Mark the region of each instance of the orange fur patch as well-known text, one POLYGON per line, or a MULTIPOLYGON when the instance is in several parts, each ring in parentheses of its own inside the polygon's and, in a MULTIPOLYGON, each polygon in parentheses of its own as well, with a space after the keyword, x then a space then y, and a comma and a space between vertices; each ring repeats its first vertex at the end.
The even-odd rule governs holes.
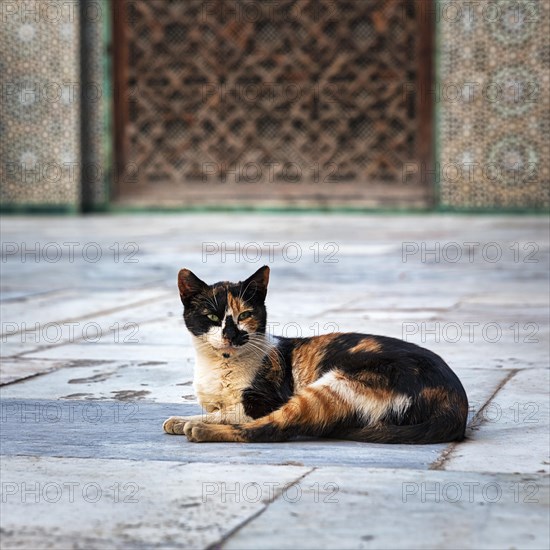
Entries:
POLYGON ((231 292, 227 292, 227 302, 228 306, 232 311, 236 319, 240 312, 244 309, 244 305, 243 300, 239 298, 234 296, 231 292))
POLYGON ((420 392, 420 396, 426 400, 431 406, 442 411, 455 409, 460 411, 463 416, 467 416, 468 412, 468 406, 466 402, 453 393, 449 393, 445 388, 439 387, 433 388, 425 388, 420 392))
POLYGON ((448 401, 448 392, 444 388, 438 387, 426 387, 421 390, 420 395, 425 399, 429 401, 436 401, 440 402, 444 401, 448 401))
POLYGON ((245 442, 245 439, 240 435, 239 431, 230 425, 220 424, 210 424, 200 423, 190 428, 191 436, 188 435, 192 441, 201 442, 245 442))
POLYGON ((293 425, 327 425, 350 414, 352 410, 339 395, 330 388, 326 387, 319 388, 307 387, 293 397, 279 409, 264 417, 241 426, 246 429, 261 427, 271 423, 281 429, 293 425))
POLYGON ((249 317, 241 321, 238 321, 238 317, 241 312, 250 310, 250 308, 246 302, 240 298, 234 296, 231 292, 227 292, 227 300, 228 306, 231 311, 236 322, 241 324, 249 333, 253 333, 257 331, 259 325, 258 320, 254 317, 249 317))
POLYGON ((254 317, 247 317, 249 318, 243 320, 239 322, 249 333, 253 333, 257 331, 259 325, 258 320, 254 317))
POLYGON ((318 378, 317 368, 324 357, 326 352, 326 346, 337 337, 340 336, 340 332, 313 337, 293 350, 292 355, 292 368, 295 375, 295 384, 297 389, 307 386, 318 378))
POLYGON ((356 345, 348 350, 352 353, 365 352, 380 352, 382 348, 381 344, 372 337, 368 337, 363 339, 356 345))

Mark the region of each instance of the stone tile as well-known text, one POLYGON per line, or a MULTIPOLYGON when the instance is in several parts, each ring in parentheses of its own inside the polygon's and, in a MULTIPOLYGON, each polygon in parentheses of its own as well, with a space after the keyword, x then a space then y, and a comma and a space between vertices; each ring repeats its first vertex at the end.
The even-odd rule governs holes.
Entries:
POLYGON ((220 547, 228 550, 263 549, 378 549, 382 548, 409 549, 458 548, 469 550, 508 548, 540 549, 548 547, 548 478, 542 476, 372 469, 353 470, 327 467, 316 470, 300 481, 299 488, 290 488, 268 507, 266 511, 230 536, 220 547))
POLYGON ((550 297, 542 288, 538 289, 532 288, 530 289, 525 289, 521 292, 499 292, 494 290, 489 294, 480 294, 466 297, 461 300, 461 304, 465 306, 472 305, 481 305, 503 307, 512 305, 516 306, 528 307, 533 306, 538 307, 550 304, 550 297))
POLYGON ((127 548, 131 547, 166 548, 203 548, 218 541, 231 531, 263 510, 269 500, 271 483, 292 484, 310 470, 295 466, 206 464, 202 463, 188 464, 152 461, 113 460, 19 457, 2 457, 3 497, 1 507, 3 548, 67 548, 76 546, 90 548, 127 548), (256 500, 256 487, 263 489, 256 500), (231 490, 236 491, 236 497, 231 496, 231 490))
MULTIPOLYGON (((27 398, 40 399, 65 399, 110 400, 114 399, 174 403, 197 403, 191 386, 193 374, 191 357, 187 357, 178 362, 170 363, 159 361, 125 362, 113 361, 91 366, 74 366, 60 370, 16 384, 2 387, 2 397, 8 399, 23 399, 27 398)), ((64 363, 52 362, 57 368, 64 363)), ((41 366, 50 362, 41 361, 41 366)), ((80 361, 81 364, 87 362, 89 359, 80 361)))
POLYGON ((183 348, 191 346, 191 337, 185 326, 182 318, 171 312, 165 313, 129 308, 115 314, 95 317, 75 322, 58 324, 40 329, 32 333, 23 333, 3 338, 7 341, 1 345, 6 355, 22 357, 32 355, 43 357, 45 353, 66 357, 65 352, 52 351, 64 346, 75 346, 90 350, 90 346, 107 346, 107 354, 116 354, 115 346, 125 351, 132 347, 143 346, 144 350, 149 346, 165 346, 169 348, 177 344, 183 348))
POLYGON ((3 321, 3 334, 22 329, 33 330, 37 324, 41 327, 50 323, 62 323, 69 320, 81 319, 99 315, 114 310, 121 310, 127 307, 139 305, 146 301, 153 302, 163 300, 168 297, 167 292, 156 289, 149 289, 143 288, 137 293, 135 289, 109 292, 95 291, 92 300, 89 293, 84 294, 73 290, 60 295, 46 296, 1 304, 0 308, 3 321), (5 328, 8 323, 16 326, 8 332, 5 328))
POLYGON ((90 359, 95 360, 111 360, 121 358, 128 361, 158 361, 173 362, 185 359, 190 352, 190 348, 180 345, 143 345, 139 344, 93 343, 88 342, 63 345, 33 352, 24 356, 31 359, 38 358, 42 359, 63 360, 71 359, 78 360, 90 359))
POLYGON ((2 265, 2 322, 59 323, 69 318, 99 323, 104 333, 99 341, 22 342, 18 335, 2 338, 2 357, 21 355, 2 362, 1 417, 2 452, 13 456, 7 470, 21 480, 44 479, 45 474, 69 481, 113 484, 134 472, 151 496, 131 511, 105 503, 66 506, 6 503, 10 527, 3 534, 2 546, 37 547, 50 543, 54 547, 206 547, 228 536, 226 547, 303 548, 547 548, 549 535, 540 528, 548 502, 547 483, 537 472, 548 469, 548 417, 547 400, 549 347, 547 273, 549 254, 547 220, 541 217, 421 215, 377 216, 353 215, 215 214, 60 217, 13 217, 0 219, 3 242, 65 242, 98 242, 105 253, 100 262, 33 262, 9 258, 2 265), (304 336, 335 329, 403 337, 405 323, 499 323, 505 331, 497 342, 464 336, 455 342, 416 333, 405 337, 441 355, 461 378, 470 399, 470 414, 485 420, 469 430, 469 439, 457 445, 388 446, 339 441, 307 441, 267 444, 189 444, 185 438, 165 435, 160 427, 167 416, 200 413, 191 396, 190 382, 193 353, 183 325, 175 281, 178 268, 189 267, 207 282, 244 278, 266 262, 272 269, 268 301, 269 318, 278 334, 289 333, 297 322, 304 336), (249 473, 263 468, 276 483, 295 480, 312 468, 317 469, 300 481, 303 497, 293 504, 292 493, 282 494, 271 504, 238 502, 196 501, 198 486, 215 470, 214 483, 250 481, 249 473), (473 262, 450 263, 418 254, 403 259, 404 241, 432 246, 436 243, 497 242, 504 254, 501 261, 491 264, 476 254, 473 262), (279 241, 273 261, 263 252, 259 262, 248 262, 240 256, 203 255, 203 243, 263 243, 279 241), (110 245, 135 242, 139 249, 135 265, 112 261, 110 245), (138 343, 117 342, 107 329, 115 323, 138 323, 138 343), (516 262, 509 246, 513 243, 537 243, 537 263, 516 262), (466 483, 502 488, 502 497, 491 503, 482 493, 469 502, 466 483), (314 257, 311 245, 337 243, 336 264, 314 257), (283 244, 296 241, 304 254, 296 264, 280 255, 283 244), (324 503, 329 482, 337 482, 339 503, 324 503), (428 491, 437 483, 450 489, 436 503, 428 491), (536 342, 526 342, 525 324, 537 323, 536 342), (462 488, 462 498, 450 503, 455 486, 462 488), (519 339, 506 326, 521 324, 519 339), (403 484, 412 491, 403 502, 403 484), (502 384, 489 406, 480 409, 502 384), (284 464, 298 475, 281 473, 284 464), (538 423, 526 422, 534 411, 538 423), (534 482, 538 494, 527 495, 534 482))
POLYGON ((69 368, 76 365, 72 362, 66 362, 43 360, 16 359, 12 360, 4 359, 0 364, 0 386, 51 372, 63 368, 69 368))
POLYGON ((469 415, 470 419, 486 404, 494 393, 498 388, 510 374, 510 371, 498 369, 478 369, 456 368, 455 372, 461 381, 468 397, 470 414, 469 415))
MULTIPOLYGON (((164 334, 170 329, 179 330, 182 339, 189 341, 188 335, 184 328, 181 316, 181 303, 175 299, 169 299, 156 291, 144 295, 144 300, 128 303, 122 300, 119 308, 114 307, 110 301, 110 309, 100 310, 101 300, 96 304, 96 313, 90 314, 88 310, 82 310, 82 316, 78 317, 78 303, 71 304, 77 317, 72 319, 56 317, 47 322, 23 322, 19 323, 4 321, 5 332, 2 336, 3 354, 11 356, 33 353, 55 348, 61 345, 75 343, 138 343, 146 339, 150 331, 154 331, 158 326, 154 320, 167 321, 157 332, 164 334), (23 328, 27 330, 20 332, 15 331, 23 328)), ((116 300, 115 294, 109 300, 116 300)), ((15 316, 23 313, 15 311, 15 316)), ((27 315, 29 308, 26 304, 27 315)), ((55 303, 51 306, 55 310, 55 303)))
POLYGON ((2 414, 1 447, 5 455, 50 456, 144 460, 157 460, 243 464, 296 464, 308 466, 343 465, 354 468, 367 467, 397 467, 425 469, 440 457, 445 448, 444 444, 419 446, 367 444, 348 441, 306 440, 298 442, 241 444, 233 443, 213 443, 203 444, 189 443, 185 437, 168 435, 162 432, 162 422, 171 415, 183 416, 201 414, 198 405, 181 404, 151 403, 129 396, 123 401, 12 399, 3 398, 0 405, 2 414))
POLYGON ((550 409, 548 395, 548 388, 550 384, 550 371, 546 369, 530 369, 516 373, 495 396, 480 418, 480 424, 471 434, 469 440, 456 446, 443 466, 447 470, 456 470, 472 472, 548 473, 550 462, 549 452, 550 444, 550 409))
POLYGON ((439 310, 444 310, 452 308, 457 305, 459 299, 451 293, 443 294, 434 294, 424 289, 422 293, 418 293, 418 289, 413 289, 416 290, 412 292, 386 293, 374 294, 356 300, 347 307, 362 313, 368 316, 371 309, 376 311, 382 308, 390 310, 400 310, 405 316, 407 310, 425 310, 427 307, 439 310))

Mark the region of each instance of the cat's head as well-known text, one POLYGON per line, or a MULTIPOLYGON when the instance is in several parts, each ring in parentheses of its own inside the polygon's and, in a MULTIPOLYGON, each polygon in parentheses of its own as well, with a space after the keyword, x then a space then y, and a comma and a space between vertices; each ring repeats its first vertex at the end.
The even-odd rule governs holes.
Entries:
POLYGON ((238 283, 220 282, 210 285, 201 280, 188 269, 181 269, 178 275, 178 286, 184 309, 184 320, 189 331, 200 340, 201 345, 208 346, 226 357, 237 354, 246 348, 257 346, 258 339, 265 333, 266 317, 265 299, 269 277, 269 267, 263 266, 247 279, 238 283))

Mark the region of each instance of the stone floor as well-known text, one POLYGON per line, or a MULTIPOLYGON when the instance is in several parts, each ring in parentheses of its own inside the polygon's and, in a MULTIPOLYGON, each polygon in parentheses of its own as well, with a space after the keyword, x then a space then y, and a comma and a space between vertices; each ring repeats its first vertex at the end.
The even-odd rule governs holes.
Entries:
POLYGON ((375 548, 464 549, 545 548, 549 547, 549 431, 548 220, 542 217, 466 216, 423 215, 419 216, 190 214, 74 217, 9 217, 2 219, 2 268, 1 469, 2 478, 1 535, 3 548, 375 548), (272 267, 268 304, 270 327, 275 334, 302 335, 351 330, 400 337, 428 347, 444 357, 461 378, 470 398, 470 424, 466 441, 451 445, 390 446, 338 441, 310 441, 270 444, 194 444, 162 433, 162 421, 169 415, 199 412, 192 388, 193 353, 181 317, 181 306, 175 283, 178 268, 189 267, 207 281, 244 278, 265 263, 272 267))

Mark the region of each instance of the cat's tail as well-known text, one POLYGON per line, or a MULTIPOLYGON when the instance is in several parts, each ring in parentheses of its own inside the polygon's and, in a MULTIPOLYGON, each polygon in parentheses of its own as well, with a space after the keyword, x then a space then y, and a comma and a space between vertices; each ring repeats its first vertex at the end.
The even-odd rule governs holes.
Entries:
POLYGON ((422 423, 410 425, 375 424, 359 428, 351 428, 331 435, 335 438, 363 442, 390 444, 432 444, 464 440, 465 434, 466 422, 460 419, 455 415, 448 414, 432 418, 422 423))

